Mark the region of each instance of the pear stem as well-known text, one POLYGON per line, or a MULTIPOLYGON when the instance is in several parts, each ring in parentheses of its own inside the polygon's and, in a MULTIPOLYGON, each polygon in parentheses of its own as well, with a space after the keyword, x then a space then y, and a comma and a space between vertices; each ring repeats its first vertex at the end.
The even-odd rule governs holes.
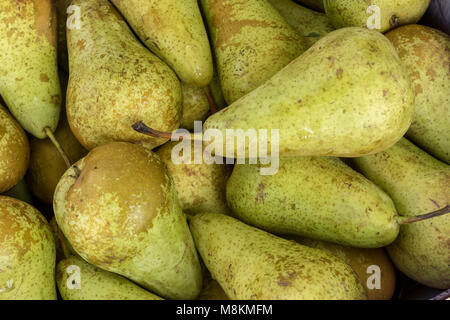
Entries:
POLYGON ((153 129, 149 127, 142 121, 138 121, 132 125, 132 128, 136 131, 143 134, 150 136, 154 138, 168 139, 174 141, 181 139, 192 140, 190 141, 196 140, 190 134, 176 133, 163 132, 156 130, 153 129))
POLYGON ((218 112, 217 104, 216 103, 209 87, 205 87, 204 90, 209 103, 210 109, 211 114, 214 114, 218 112))
POLYGON ((409 224, 429 219, 447 214, 450 212, 450 207, 448 204, 447 206, 443 208, 433 212, 408 218, 405 219, 400 221, 399 224, 403 225, 405 224, 409 224))
POLYGON ((69 168, 71 167, 71 163, 59 142, 57 141, 53 133, 48 126, 44 129, 44 131, 48 137, 52 142, 57 149, 59 153, 65 162, 68 169, 69 168))

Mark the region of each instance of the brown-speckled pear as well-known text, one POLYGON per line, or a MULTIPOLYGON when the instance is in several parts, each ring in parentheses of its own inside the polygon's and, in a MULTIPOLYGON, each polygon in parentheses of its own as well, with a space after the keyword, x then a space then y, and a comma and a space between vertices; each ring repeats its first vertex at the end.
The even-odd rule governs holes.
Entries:
POLYGON ((446 34, 428 27, 419 25, 407 25, 396 29, 386 34, 387 38, 392 42, 398 53, 402 62, 408 70, 416 96, 415 103, 416 107, 412 124, 408 131, 406 136, 423 149, 446 163, 450 164, 450 37, 446 34))
POLYGON ((325 11, 331 22, 335 28, 352 27, 363 27, 374 26, 377 31, 384 32, 402 25, 414 23, 418 22, 429 6, 430 0, 399 0, 395 1, 389 0, 323 0, 325 11), (378 27, 375 17, 378 13, 380 18, 378 27))
POLYGON ((23 177, 28 167, 30 155, 30 151, 28 139, 25 133, 21 127, 16 121, 5 109, 1 104, 0 107, 0 194, 14 187, 23 177))
POLYGON ((213 75, 213 69, 212 56, 208 38, 199 8, 196 0, 122 0, 111 0, 122 13, 130 25, 145 44, 149 48, 168 64, 177 74, 181 81, 193 86, 204 87, 210 83, 213 75))
POLYGON ((131 128, 132 124, 141 120, 150 125, 153 129, 171 132, 179 127, 182 113, 182 104, 181 85, 174 72, 163 62, 140 43, 135 37, 124 20, 108 0, 74 0, 71 4, 80 7, 80 29, 72 28, 67 32, 69 54, 70 74, 66 105, 69 124, 74 134, 83 146, 89 150, 108 142, 117 141, 139 142, 150 149, 162 144, 168 140, 151 138, 138 133, 131 128))
POLYGON ((219 283, 229 298, 233 300, 293 300, 338 299, 342 300, 365 299, 366 293, 358 277, 350 267, 337 258, 324 252, 289 241, 249 226, 231 217, 225 215, 208 213, 203 213, 192 217, 190 224, 192 233, 198 250, 205 264, 215 280, 219 283))
MULTIPOLYGON (((178 164, 172 161, 172 151, 175 157, 184 157, 184 152, 183 145, 179 142, 169 142, 158 149, 157 153, 165 164, 174 181, 181 207, 184 212, 193 215, 202 212, 215 212, 223 214, 229 214, 229 209, 226 203, 225 194, 226 183, 231 173, 231 169, 229 165, 216 163, 208 164, 203 161, 199 163, 195 163, 195 157, 201 157, 202 155, 196 155, 193 143, 189 149, 191 160, 189 164, 182 163, 178 164)), ((203 153, 204 149, 200 146, 199 151, 203 153)))
POLYGON ((279 12, 283 17, 297 32, 305 37, 308 42, 309 46, 311 46, 321 38, 330 32, 334 30, 334 28, 331 24, 327 16, 323 13, 309 9, 297 4, 292 0, 269 0, 272 6, 279 11, 279 12))
POLYGON ((79 257, 72 256, 59 262, 56 269, 56 280, 61 297, 65 300, 159 300, 163 299, 150 292, 140 287, 129 280, 116 274, 106 271, 91 265, 79 257))
POLYGON ((58 78, 57 57, 57 45, 56 16, 53 0, 31 0, 27 1, 5 0, 0 0, 0 93, 8 107, 24 129, 36 137, 41 139, 46 137, 45 128, 49 128, 52 131, 56 129, 58 123, 61 104, 61 91, 58 78))
POLYGON ((183 115, 181 121, 180 127, 186 129, 190 131, 194 131, 194 121, 201 121, 205 120, 208 115, 210 111, 210 107, 206 93, 204 88, 196 87, 181 83, 182 92, 183 96, 183 115))
MULTIPOLYGON (((450 204, 450 167, 424 152, 406 139, 402 139, 397 144, 385 151, 375 155, 354 159, 354 163, 360 171, 386 191, 392 197, 400 216, 410 217, 438 210, 450 204)), ((450 270, 449 266, 450 258, 450 214, 402 226, 398 238, 387 248, 390 256, 396 267, 409 277, 427 286, 435 288, 446 289, 450 287, 450 270)))
POLYGON ((47 222, 40 212, 25 202, 5 196, 0 196, 0 300, 57 300, 56 287, 54 278, 55 264, 55 245, 47 222))
POLYGON ((201 288, 201 271, 194 245, 185 217, 180 207, 172 179, 168 173, 164 164, 154 152, 137 145, 124 142, 113 142, 94 149, 85 157, 75 164, 64 174, 55 191, 54 208, 57 223, 77 253, 88 262, 103 269, 126 277, 157 294, 172 299, 195 299, 201 288))
POLYGON ((324 10, 323 0, 295 0, 315 10, 322 12, 324 12, 325 8, 324 10))
POLYGON ((323 241, 296 237, 292 239, 303 245, 314 248, 319 249, 337 257, 352 267, 352 268, 358 275, 362 283, 366 290, 369 300, 390 300, 394 294, 396 283, 396 272, 394 266, 383 248, 373 249, 366 249, 350 247, 323 241))
POLYGON ((249 0, 245 1, 235 0, 201 0, 202 7, 208 26, 210 36, 215 53, 216 62, 225 100, 230 104, 261 85, 267 80, 308 48, 306 40, 293 29, 270 4, 267 0, 249 0))
MULTIPOLYGON (((329 156, 354 157, 379 152, 391 146, 403 136, 411 124, 414 108, 414 94, 408 74, 400 62, 398 55, 390 41, 380 33, 361 28, 344 28, 330 33, 317 42, 306 52, 295 60, 260 87, 207 119, 203 129, 219 129, 226 138, 226 129, 279 130, 279 141, 269 141, 268 152, 272 153, 272 145, 277 144, 280 156, 329 156)), ((236 156, 236 143, 234 149, 226 150, 229 139, 223 138, 223 151, 216 149, 216 155, 236 156)), ((245 143, 245 156, 249 158, 249 144, 245 143)))
POLYGON ((394 241, 398 234, 399 228, 395 206, 389 196, 373 183, 338 159, 325 157, 301 157, 297 158, 280 158, 279 172, 274 175, 260 175, 260 165, 236 165, 226 187, 226 197, 230 208, 236 217, 250 224, 268 231, 280 234, 293 234, 315 239, 323 240, 350 246, 366 248, 375 248, 387 245, 394 241))

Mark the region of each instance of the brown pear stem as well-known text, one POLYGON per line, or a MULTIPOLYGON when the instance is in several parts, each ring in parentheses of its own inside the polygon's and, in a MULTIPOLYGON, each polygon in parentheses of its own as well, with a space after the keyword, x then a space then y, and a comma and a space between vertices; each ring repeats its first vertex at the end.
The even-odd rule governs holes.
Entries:
POLYGON ((59 153, 65 162, 68 169, 69 168, 71 167, 71 163, 59 142, 57 141, 53 133, 48 126, 44 130, 49 139, 51 140, 54 145, 57 149, 59 153))
POLYGON ((173 141, 180 140, 184 140, 184 139, 193 141, 197 139, 195 139, 189 134, 175 133, 163 132, 156 130, 153 129, 147 126, 144 122, 140 121, 139 121, 132 125, 133 129, 138 132, 152 137, 155 138, 168 139, 173 141))
POLYGON ((218 112, 217 104, 216 103, 209 87, 205 87, 204 90, 209 103, 210 109, 211 114, 216 114, 214 113, 218 112))
POLYGON ((426 220, 447 214, 450 212, 450 207, 448 204, 446 207, 430 213, 408 218, 405 219, 400 221, 399 224, 403 225, 404 224, 409 224, 417 222, 426 220))

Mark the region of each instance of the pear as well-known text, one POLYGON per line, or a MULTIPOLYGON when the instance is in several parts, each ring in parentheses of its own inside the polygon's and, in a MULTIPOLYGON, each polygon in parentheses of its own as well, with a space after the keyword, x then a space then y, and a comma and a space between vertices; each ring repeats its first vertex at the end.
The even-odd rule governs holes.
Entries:
POLYGON ((4 108, 4 107, 0 105, 0 194, 14 187, 23 177, 28 167, 30 154, 29 142, 25 133, 21 127, 4 108))
POLYGON ((290 25, 300 34, 305 37, 308 42, 309 46, 311 46, 321 38, 330 32, 334 30, 334 28, 328 18, 324 13, 314 11, 297 4, 291 0, 269 0, 272 6, 279 11, 286 21, 290 25))
POLYGON ((93 149, 89 154, 74 165, 64 174, 56 188, 54 199, 54 210, 57 223, 74 249, 83 259, 102 269, 119 274, 164 297, 172 299, 195 299, 201 288, 201 272, 193 241, 184 215, 179 205, 173 182, 166 169, 164 164, 154 152, 137 145, 124 142, 113 142, 93 149))
POLYGON ((182 92, 183 96, 183 114, 180 127, 188 130, 193 131, 194 129, 194 121, 201 121, 205 120, 208 115, 210 111, 210 107, 209 102, 204 89, 202 88, 196 87, 181 83, 182 92))
POLYGON ((97 146, 114 141, 138 142, 150 149, 162 144, 168 140, 149 138, 134 131, 130 126, 137 121, 143 120, 150 124, 153 129, 170 132, 178 128, 181 120, 182 104, 181 85, 174 72, 164 63, 140 44, 116 9, 106 0, 73 0, 72 5, 79 7, 81 28, 69 28, 67 33, 69 54, 70 74, 66 105, 69 124, 75 136, 86 149, 90 150, 97 146))
POLYGON ((208 38, 199 8, 196 0, 163 0, 111 0, 124 16, 135 32, 145 44, 171 67, 182 81, 192 86, 205 87, 210 83, 213 73, 212 56, 208 38))
MULTIPOLYGON (((365 175, 386 191, 391 196, 400 215, 406 217, 412 217, 420 213, 432 212, 443 208, 449 204, 450 186, 450 167, 424 152, 406 139, 402 139, 392 147, 381 153, 371 156, 354 159, 355 166, 365 175)), ((399 237, 387 248, 390 256, 396 267, 409 277, 429 287, 445 289, 450 287, 450 271, 449 267, 450 249, 448 245, 450 232, 450 214, 427 220, 401 226, 399 237)))
POLYGON ((295 0, 307 6, 312 9, 322 12, 324 12, 325 9, 324 8, 323 0, 295 0))
POLYGON ((399 26, 418 22, 426 11, 430 3, 430 0, 403 0, 399 1, 385 0, 323 0, 325 11, 331 22, 335 28, 350 27, 367 27, 369 22, 376 19, 377 14, 379 14, 380 25, 374 24, 375 29, 381 32, 385 32, 399 26))
MULTIPOLYGON (((268 129, 274 135, 272 130, 278 130, 279 139, 268 139, 267 153, 272 154, 274 144, 280 156, 328 156, 355 157, 379 152, 391 146, 403 136, 411 124, 414 108, 414 93, 406 70, 401 64, 395 49, 386 37, 378 32, 360 28, 344 28, 330 33, 317 42, 307 51, 257 89, 207 119, 203 130, 218 129, 223 137, 227 136, 227 129, 256 130, 268 129)), ((250 157, 249 144, 234 144, 234 148, 226 148, 231 139, 223 138, 222 150, 216 146, 215 154, 230 157, 250 157), (241 156, 235 152, 242 147, 246 153, 241 156)), ((255 142, 262 143, 259 137, 255 142)))
POLYGON ((221 285, 227 296, 234 300, 287 300, 340 299, 348 300, 353 299, 366 299, 366 294, 357 276, 350 267, 337 258, 322 251, 304 246, 275 236, 247 225, 231 217, 219 214, 203 213, 193 217, 190 222, 191 230, 198 250, 204 262, 214 279, 221 285))
POLYGON ((56 288, 54 279, 55 261, 55 248, 52 236, 47 222, 40 212, 25 202, 5 196, 0 196, 0 300, 56 300, 56 288))
POLYGON ((323 241, 305 238, 295 237, 292 239, 303 245, 321 250, 337 257, 352 267, 359 277, 366 290, 369 300, 390 300, 394 294, 396 282, 396 273, 393 265, 383 248, 373 249, 366 249, 350 247, 323 241))
MULTIPOLYGON (((157 153, 160 157, 167 167, 169 173, 173 178, 179 201, 183 212, 193 215, 202 212, 208 212, 213 211, 218 213, 229 214, 229 209, 226 203, 225 194, 226 183, 231 173, 231 169, 229 165, 215 163, 209 164, 204 161, 196 163, 195 146, 191 144, 190 153, 190 159, 189 163, 177 163, 172 160, 173 155, 182 158, 185 150, 179 151, 177 146, 179 142, 169 142, 158 149, 157 153)), ((202 153, 205 150, 200 147, 202 153)))
POLYGON ((230 300, 223 290, 218 282, 213 279, 209 271, 204 266, 203 277, 203 288, 198 298, 198 300, 230 300))
POLYGON ((307 46, 306 39, 296 33, 270 4, 267 0, 249 0, 245 1, 235 0, 218 1, 214 0, 201 0, 202 8, 209 28, 209 32, 215 54, 221 84, 225 100, 230 104, 261 85, 300 54, 306 50, 307 46))
POLYGON ((13 115, 20 123, 24 129, 36 137, 41 139, 46 137, 46 127, 52 131, 56 129, 59 118, 61 99, 61 91, 58 78, 56 38, 56 16, 53 0, 18 1, 12 0, 0 0, 0 93, 13 115))
POLYGON ((423 149, 446 163, 450 164, 450 119, 449 115, 450 97, 450 37, 439 31, 422 25, 408 25, 396 29, 386 34, 387 38, 391 41, 397 50, 401 60, 409 72, 415 91, 415 111, 412 124, 406 135, 410 139, 423 149))
POLYGON ((230 208, 238 219, 262 229, 279 234, 293 234, 355 247, 374 248, 385 246, 394 241, 399 231, 396 209, 391 199, 377 186, 336 158, 320 157, 301 157, 297 158, 281 158, 278 174, 272 175, 260 175, 260 165, 236 165, 226 187, 226 197, 230 208))
POLYGON ((161 298, 145 290, 127 279, 113 273, 108 272, 95 267, 78 257, 73 256, 59 262, 56 271, 56 279, 59 291, 64 300, 162 300, 161 298))
POLYGON ((20 180, 13 188, 2 194, 25 202, 31 205, 33 205, 33 197, 30 192, 28 187, 24 179, 20 180))
POLYGON ((213 76, 212 80, 209 86, 209 88, 213 97, 215 103, 218 110, 220 110, 226 107, 228 105, 227 104, 224 97, 223 92, 221 85, 219 76, 217 72, 215 72, 213 76))
POLYGON ((70 243, 64 235, 60 230, 55 217, 53 216, 50 221, 49 223, 50 229, 52 233, 55 244, 56 254, 56 262, 60 262, 62 260, 71 256, 77 256, 76 252, 73 248, 70 243))

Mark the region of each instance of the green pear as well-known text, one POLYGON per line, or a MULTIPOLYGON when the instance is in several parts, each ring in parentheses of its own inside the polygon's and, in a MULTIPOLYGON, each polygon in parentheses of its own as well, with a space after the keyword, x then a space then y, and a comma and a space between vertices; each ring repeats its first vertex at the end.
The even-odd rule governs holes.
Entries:
POLYGON ((26 183, 24 179, 21 180, 12 188, 6 192, 3 193, 3 195, 11 197, 22 201, 27 203, 31 205, 33 205, 33 198, 26 183))
POLYGON ((260 175, 260 165, 236 165, 226 187, 226 197, 230 208, 236 217, 250 224, 268 231, 280 234, 293 234, 332 242, 354 247, 375 248, 387 245, 394 241, 399 231, 396 209, 391 199, 377 186, 336 158, 320 157, 301 157, 297 158, 281 158, 278 173, 274 175, 260 175))
POLYGON ((0 300, 56 300, 57 296, 54 278, 55 264, 55 248, 51 232, 45 218, 34 208, 25 202, 5 196, 0 196, 0 300))
POLYGON ((215 103, 218 110, 220 110, 226 107, 228 105, 227 104, 224 97, 223 92, 221 85, 219 76, 217 72, 218 71, 215 71, 212 80, 209 86, 209 88, 213 97, 215 103))
POLYGON ((199 8, 196 0, 163 0, 112 0, 112 2, 124 16, 136 33, 145 44, 171 67, 182 81, 192 86, 205 87, 210 83, 213 73, 212 56, 208 38, 199 8))
POLYGON ((269 0, 272 6, 277 9, 286 21, 290 25, 300 34, 305 37, 308 42, 309 46, 311 46, 321 38, 330 32, 334 30, 334 28, 328 18, 324 13, 314 11, 297 4, 291 0, 269 0))
POLYGON ((162 300, 161 298, 145 290, 127 279, 113 273, 108 272, 91 265, 80 258, 72 256, 59 262, 56 269, 56 279, 59 291, 64 300, 162 300))
POLYGON ((399 26, 418 22, 425 12, 430 4, 430 0, 402 0, 398 1, 386 0, 323 0, 326 14, 335 28, 352 27, 372 27, 381 32, 385 32, 399 26), (379 16, 379 21, 376 20, 379 16))
MULTIPOLYGON (((391 196, 400 215, 406 217, 412 217, 420 213, 436 211, 450 204, 450 167, 424 152, 406 139, 402 139, 392 147, 385 151, 375 155, 354 159, 355 166, 365 175, 386 191, 391 196)), ((388 252, 396 267, 409 277, 427 286, 435 288, 446 289, 450 287, 450 271, 449 267, 450 249, 448 245, 450 232, 450 215, 438 216, 440 217, 401 226, 399 237, 387 248, 388 252)))
POLYGON ((396 29, 386 34, 387 38, 391 41, 398 52, 401 60, 409 72, 416 95, 415 102, 416 107, 412 124, 408 131, 406 136, 423 149, 443 161, 450 164, 450 119, 449 115, 450 97, 450 36, 439 31, 422 25, 408 25, 396 29))
POLYGON ((0 0, 0 93, 12 113, 26 131, 41 139, 46 137, 46 128, 54 131, 57 126, 61 104, 61 91, 58 76, 57 62, 56 17, 53 0, 18 1, 14 0, 0 0))
MULTIPOLYGON (((177 192, 179 201, 183 212, 192 215, 202 212, 215 212, 225 214, 229 213, 229 209, 226 203, 225 194, 226 183, 231 173, 230 165, 213 163, 209 164, 204 161, 196 164, 195 159, 199 156, 195 154, 195 146, 191 145, 189 150, 190 154, 189 163, 178 163, 173 161, 173 156, 180 157, 180 159, 184 157, 184 149, 180 150, 180 145, 176 142, 169 142, 158 149, 157 154, 165 164, 174 181, 175 188, 177 192)), ((202 153, 205 150, 200 147, 202 153)))
POLYGON ((0 194, 14 187, 24 176, 29 164, 30 151, 28 139, 25 133, 21 127, 16 121, 5 109, 1 104, 0 107, 0 194))
POLYGON ((325 9, 324 8, 323 0, 295 0, 307 6, 312 9, 322 12, 324 12, 325 9))
POLYGON ((83 259, 102 269, 119 274, 164 297, 175 299, 195 299, 201 288, 201 272, 193 241, 184 215, 180 207, 172 179, 160 158, 150 150, 134 144, 122 142, 113 142, 93 149, 89 154, 74 165, 64 174, 56 188, 54 199, 54 211, 58 225, 74 249, 83 259))
POLYGON ((209 29, 210 36, 214 50, 221 84, 225 100, 230 104, 261 85, 273 75, 306 50, 307 46, 306 40, 293 29, 270 4, 267 0, 225 0, 221 1, 211 0, 201 0, 202 7, 209 29))
POLYGON ((203 213, 193 217, 190 222, 191 230, 198 250, 204 262, 214 279, 221 285, 227 296, 234 300, 287 300, 340 299, 346 300, 355 299, 366 299, 366 294, 358 277, 350 267, 337 258, 322 251, 304 246, 275 236, 247 225, 231 217, 219 214, 203 213))
MULTIPOLYGON (((378 32, 360 28, 344 28, 330 33, 314 44, 311 48, 257 89, 207 119, 203 130, 218 129, 225 138, 230 129, 243 131, 268 129, 274 135, 272 130, 278 130, 279 140, 268 139, 267 152, 272 155, 274 144, 280 156, 330 156, 353 157, 376 153, 390 147, 402 137, 411 124, 414 108, 414 95, 410 80, 406 70, 401 64, 395 49, 388 39, 378 32)), ((215 147, 215 154, 230 157, 240 157, 237 151, 243 146, 246 158, 250 157, 249 144, 234 144, 234 148, 226 148, 231 139, 223 138, 223 146, 215 147)), ((257 137, 256 143, 261 143, 262 139, 257 137)))
POLYGON ((193 131, 194 129, 194 121, 201 121, 205 120, 208 115, 210 111, 210 107, 208 99, 206 94, 204 88, 201 88, 188 85, 184 83, 181 83, 182 92, 183 96, 183 114, 180 127, 188 130, 193 131))
POLYGON ((108 0, 74 0, 71 5, 78 6, 80 13, 80 28, 68 28, 67 36, 69 53, 70 74, 66 105, 69 124, 75 136, 86 149, 90 150, 105 143, 116 141, 138 142, 150 149, 162 144, 168 140, 150 138, 134 131, 130 126, 137 121, 143 120, 157 130, 170 132, 178 128, 181 120, 182 104, 181 85, 174 72, 164 63, 144 47, 135 37, 124 20, 108 0))

